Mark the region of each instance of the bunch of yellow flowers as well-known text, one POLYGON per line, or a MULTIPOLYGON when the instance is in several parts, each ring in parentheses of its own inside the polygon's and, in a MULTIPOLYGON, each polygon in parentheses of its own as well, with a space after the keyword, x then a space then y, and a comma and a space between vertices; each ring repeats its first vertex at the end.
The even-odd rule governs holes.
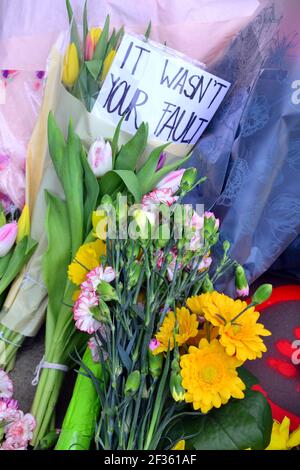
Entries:
POLYGON ((237 369, 247 360, 254 360, 262 357, 262 353, 266 351, 266 347, 261 337, 271 335, 258 320, 260 315, 255 306, 249 305, 244 301, 234 299, 215 291, 188 298, 185 306, 176 309, 176 313, 171 311, 167 313, 160 328, 155 337, 156 346, 151 352, 156 355, 178 348, 180 353, 180 372, 184 391, 183 398, 187 403, 192 403, 194 409, 206 413, 214 407, 218 408, 222 405, 227 403, 231 397, 239 399, 244 398, 245 385, 238 375, 237 369))

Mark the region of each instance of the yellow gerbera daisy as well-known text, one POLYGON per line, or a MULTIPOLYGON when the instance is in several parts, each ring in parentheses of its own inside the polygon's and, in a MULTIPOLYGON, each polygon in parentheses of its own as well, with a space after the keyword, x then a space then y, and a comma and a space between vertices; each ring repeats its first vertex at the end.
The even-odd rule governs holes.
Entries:
POLYGON ((271 334, 263 325, 256 322, 259 318, 260 314, 252 307, 248 309, 233 323, 230 322, 248 307, 246 301, 236 300, 215 291, 210 293, 206 293, 198 296, 192 297, 187 300, 187 305, 191 311, 204 317, 215 326, 219 326, 220 342, 225 348, 228 355, 232 356, 236 355, 237 358, 243 362, 248 359, 251 360, 262 357, 262 353, 268 350, 259 336, 267 336, 271 334))
POLYGON ((100 265, 100 257, 106 255, 106 248, 105 243, 101 240, 96 240, 96 241, 81 246, 78 251, 73 261, 69 266, 68 271, 68 276, 71 281, 76 285, 80 285, 85 279, 87 273, 95 268, 100 265))
POLYGON ((290 434, 289 427, 290 429, 290 420, 286 415, 281 423, 280 423, 274 419, 273 424, 271 438, 270 443, 265 450, 288 450, 300 445, 300 427, 290 434))
MULTIPOLYGON (((176 314, 178 325, 178 333, 175 335, 176 339, 176 343, 180 346, 186 343, 189 338, 195 337, 198 333, 198 328, 199 324, 197 320, 197 316, 195 314, 191 314, 187 308, 183 307, 176 309, 176 314)), ((174 331, 176 323, 175 313, 171 310, 165 317, 161 327, 156 335, 159 345, 152 353, 156 355, 162 352, 166 352, 169 346, 171 351, 174 347, 174 331)))
POLYGON ((206 339, 202 339, 199 344, 198 348, 191 346, 188 353, 182 356, 180 361, 182 380, 182 386, 186 389, 185 400, 188 403, 193 403, 193 408, 196 410, 200 409, 202 413, 206 413, 213 407, 219 408, 222 404, 226 404, 231 397, 240 399, 244 398, 245 385, 239 377, 236 368, 242 364, 236 358, 228 356, 219 341, 215 339, 209 343, 206 339))

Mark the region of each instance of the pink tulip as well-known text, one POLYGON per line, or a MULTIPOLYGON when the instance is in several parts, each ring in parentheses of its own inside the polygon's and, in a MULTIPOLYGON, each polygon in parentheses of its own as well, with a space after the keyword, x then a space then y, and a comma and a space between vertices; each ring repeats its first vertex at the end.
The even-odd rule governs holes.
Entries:
POLYGON ((178 169, 180 170, 173 171, 171 172, 157 184, 156 188, 163 189, 171 189, 173 195, 174 194, 179 190, 177 189, 179 189, 182 177, 186 170, 187 169, 178 169))
POLYGON ((18 231, 18 226, 17 222, 13 222, 5 225, 0 228, 0 257, 4 256, 10 251, 16 240, 17 235, 18 231))
POLYGON ((98 138, 92 145, 89 151, 88 156, 88 161, 91 168, 93 172, 97 178, 102 176, 112 169, 112 151, 109 141, 105 142, 104 138, 98 138))
POLYGON ((97 44, 100 38, 102 32, 101 28, 91 28, 91 29, 88 33, 86 38, 85 55, 85 60, 90 61, 92 60, 94 55, 97 44))

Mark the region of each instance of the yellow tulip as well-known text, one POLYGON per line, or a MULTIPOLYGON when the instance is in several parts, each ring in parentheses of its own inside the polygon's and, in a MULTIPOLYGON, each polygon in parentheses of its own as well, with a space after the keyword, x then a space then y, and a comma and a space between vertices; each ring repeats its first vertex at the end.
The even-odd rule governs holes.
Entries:
POLYGON ((108 220, 107 215, 105 211, 99 210, 92 212, 92 223, 94 231, 93 236, 101 240, 106 240, 107 236, 108 220))
POLYGON ((106 77, 114 59, 116 54, 116 52, 113 48, 106 57, 104 61, 104 62, 101 75, 101 81, 104 81, 106 77))
POLYGON ((30 235, 30 213, 28 205, 25 205, 18 221, 18 226, 17 243, 18 243, 25 237, 30 235))
POLYGON ((85 55, 85 59, 89 61, 91 61, 93 58, 96 47, 101 35, 103 29, 94 27, 90 29, 86 38, 85 55))
POLYGON ((77 49, 75 44, 71 43, 68 47, 64 58, 63 73, 62 79, 64 84, 69 87, 72 87, 75 83, 78 77, 79 73, 79 61, 77 49))

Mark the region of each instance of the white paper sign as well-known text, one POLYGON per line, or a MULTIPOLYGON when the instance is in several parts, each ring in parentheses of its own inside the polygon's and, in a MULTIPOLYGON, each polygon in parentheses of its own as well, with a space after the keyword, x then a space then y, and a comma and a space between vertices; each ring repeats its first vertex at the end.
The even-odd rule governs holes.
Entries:
POLYGON ((230 83, 209 73, 187 60, 177 52, 151 41, 145 41, 133 35, 125 34, 93 109, 93 114, 99 114, 114 124, 118 124, 122 115, 126 114, 123 124, 122 129, 133 134, 143 121, 149 123, 149 137, 164 142, 170 141, 177 143, 194 144, 202 134, 218 108, 230 87, 230 83))

